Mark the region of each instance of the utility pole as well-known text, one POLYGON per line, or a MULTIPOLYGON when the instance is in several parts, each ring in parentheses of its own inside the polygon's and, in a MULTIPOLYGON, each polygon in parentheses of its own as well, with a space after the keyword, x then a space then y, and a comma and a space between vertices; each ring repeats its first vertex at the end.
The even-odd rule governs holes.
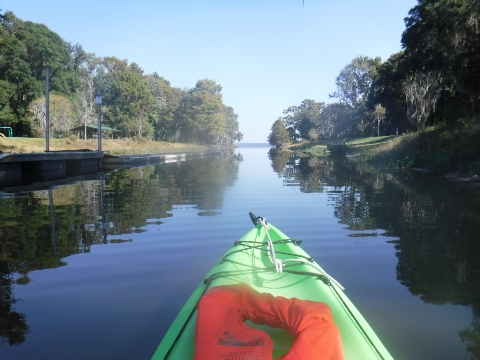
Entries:
POLYGON ((102 151, 102 145, 101 141, 102 137, 101 126, 101 110, 102 98, 100 90, 100 86, 98 86, 96 98, 97 109, 98 117, 98 153, 100 154, 102 151))
POLYGON ((50 69, 48 66, 46 69, 46 152, 49 152, 49 138, 50 134, 49 111, 49 93, 50 69))

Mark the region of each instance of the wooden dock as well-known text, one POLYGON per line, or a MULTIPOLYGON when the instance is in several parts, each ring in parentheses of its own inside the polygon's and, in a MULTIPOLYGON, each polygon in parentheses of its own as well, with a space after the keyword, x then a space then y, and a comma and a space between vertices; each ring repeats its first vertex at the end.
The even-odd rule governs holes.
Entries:
POLYGON ((219 156, 221 151, 210 151, 201 152, 181 153, 148 154, 113 156, 106 154, 105 155, 102 161, 102 169, 107 170, 118 168, 133 167, 153 165, 157 164, 190 160, 208 157, 219 156))
POLYGON ((218 156, 221 152, 213 151, 186 153, 150 154, 114 156, 101 152, 89 150, 75 151, 56 151, 37 153, 0 153, 0 187, 3 187, 34 182, 45 182, 115 169, 151 165, 172 162, 189 160, 207 157, 218 156))

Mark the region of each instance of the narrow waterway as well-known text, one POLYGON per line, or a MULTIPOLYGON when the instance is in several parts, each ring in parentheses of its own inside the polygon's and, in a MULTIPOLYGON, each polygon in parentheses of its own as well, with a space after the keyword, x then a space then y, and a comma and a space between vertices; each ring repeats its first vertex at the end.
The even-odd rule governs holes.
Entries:
POLYGON ((190 294, 210 268, 237 238, 251 228, 249 210, 263 216, 291 237, 303 240, 302 247, 346 288, 346 293, 364 315, 396 359, 480 359, 480 241, 480 197, 462 186, 422 174, 397 176, 361 172, 349 161, 301 158, 270 153, 267 147, 238 148, 235 158, 212 158, 118 170, 93 176, 85 180, 51 189, 17 192, 0 191, 0 359, 149 359, 172 321, 190 294))

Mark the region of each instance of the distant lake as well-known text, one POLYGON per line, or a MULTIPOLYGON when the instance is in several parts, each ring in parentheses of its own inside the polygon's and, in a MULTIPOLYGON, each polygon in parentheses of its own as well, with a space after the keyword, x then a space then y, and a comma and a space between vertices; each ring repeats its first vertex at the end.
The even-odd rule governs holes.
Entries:
POLYGON ((235 156, 212 158, 118 170, 94 175, 85 180, 51 189, 11 193, 0 190, 0 359, 149 359, 182 305, 207 272, 235 240, 251 228, 249 210, 262 216, 293 238, 303 240, 302 247, 346 288, 345 292, 363 314, 396 359, 480 359, 480 195, 461 185, 423 174, 406 173, 397 176, 360 171, 349 161, 274 154, 268 144, 237 147, 235 156))

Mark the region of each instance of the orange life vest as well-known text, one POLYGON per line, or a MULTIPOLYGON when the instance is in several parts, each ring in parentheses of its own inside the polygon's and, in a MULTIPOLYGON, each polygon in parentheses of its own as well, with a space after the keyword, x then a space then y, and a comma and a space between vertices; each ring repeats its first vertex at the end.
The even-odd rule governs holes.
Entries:
POLYGON ((253 323, 283 329, 290 333, 295 340, 289 352, 281 357, 282 360, 304 360, 317 359, 334 360, 343 359, 343 352, 339 332, 333 321, 331 310, 327 304, 293 298, 275 297, 267 293, 259 293, 246 284, 213 287, 200 300, 197 306, 198 314, 195 335, 195 360, 261 360, 272 359, 273 342, 266 332, 246 325, 244 321, 249 320, 253 323))

